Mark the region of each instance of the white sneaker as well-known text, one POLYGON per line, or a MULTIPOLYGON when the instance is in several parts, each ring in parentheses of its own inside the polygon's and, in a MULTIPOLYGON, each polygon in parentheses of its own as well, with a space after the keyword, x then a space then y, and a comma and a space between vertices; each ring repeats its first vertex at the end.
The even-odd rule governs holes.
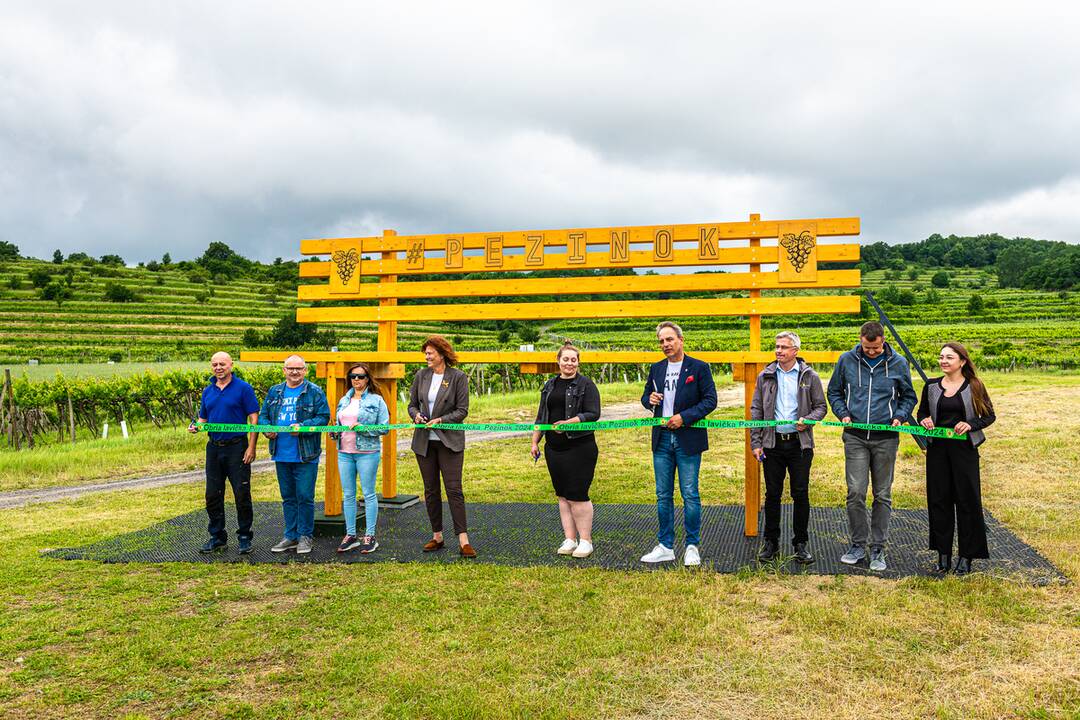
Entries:
POLYGON ((556 552, 560 555, 571 555, 578 546, 578 541, 569 538, 566 538, 556 552))
POLYGON ((675 561, 675 555, 672 549, 662 545, 658 544, 648 553, 640 558, 641 562, 650 563, 655 563, 671 561, 675 561))
POLYGON ((688 545, 685 551, 683 561, 684 566, 690 567, 691 566, 698 566, 701 564, 701 560, 698 548, 696 545, 688 545))
POLYGON ((588 541, 582 540, 577 544, 577 548, 572 553, 573 558, 586 558, 593 552, 594 548, 593 544, 588 541))

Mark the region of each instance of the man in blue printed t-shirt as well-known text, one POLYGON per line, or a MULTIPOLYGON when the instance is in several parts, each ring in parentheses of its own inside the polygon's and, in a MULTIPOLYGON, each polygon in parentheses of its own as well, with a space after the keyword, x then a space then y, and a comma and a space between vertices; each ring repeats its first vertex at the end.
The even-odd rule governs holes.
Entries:
MULTIPOLYGON (((299 554, 311 553, 313 545, 314 515, 314 492, 321 450, 321 433, 285 433, 267 432, 266 436, 270 439, 270 454, 275 461, 283 508, 284 528, 283 539, 271 548, 271 552, 283 552, 293 549, 299 554)), ((270 388, 259 416, 259 425, 292 426, 320 426, 329 423, 330 412, 325 394, 319 387, 305 379, 307 370, 305 361, 299 355, 291 355, 284 363, 285 382, 270 388)))
MULTIPOLYGON (((256 453, 257 433, 227 432, 213 432, 208 434, 205 469, 206 477, 205 499, 210 537, 199 549, 201 553, 211 553, 225 548, 227 544, 224 503, 226 478, 232 486, 237 515, 239 552, 244 555, 252 551, 252 534, 253 511, 250 489, 251 465, 256 453)), ((211 357, 211 367, 214 381, 203 391, 198 417, 199 423, 254 424, 258 416, 259 404, 251 385, 233 375, 233 362, 229 353, 219 352, 211 357)), ((196 429, 193 423, 188 430, 195 434, 196 429)))

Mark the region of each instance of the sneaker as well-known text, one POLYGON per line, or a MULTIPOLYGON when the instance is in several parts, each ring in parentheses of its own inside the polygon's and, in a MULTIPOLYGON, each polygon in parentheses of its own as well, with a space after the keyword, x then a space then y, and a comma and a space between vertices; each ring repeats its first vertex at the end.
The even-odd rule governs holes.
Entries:
POLYGON ((887 567, 885 559, 884 548, 871 548, 870 555, 869 569, 873 571, 880 572, 886 570, 887 567))
POLYGON ((360 544, 360 553, 367 554, 375 551, 380 546, 374 535, 365 535, 360 544))
POLYGON ((359 547, 361 545, 361 541, 354 535, 345 535, 337 549, 337 553, 343 553, 359 547))
POLYGON ((210 554, 222 550, 227 546, 227 542, 213 538, 210 538, 200 547, 198 551, 203 554, 210 554))
POLYGON ((287 538, 283 538, 282 540, 271 548, 271 552, 279 553, 296 548, 298 544, 297 540, 287 538))
POLYGON ((814 562, 814 558, 807 547, 807 543, 800 542, 794 544, 794 559, 797 563, 804 564, 811 564, 814 562))
POLYGON ((683 564, 688 567, 698 566, 701 564, 701 560, 699 550, 696 545, 688 545, 684 553, 683 564))
POLYGON ((571 555, 578 546, 578 541, 568 538, 566 538, 556 551, 560 555, 571 555))
POLYGON ((658 544, 648 553, 640 558, 641 562, 650 563, 655 563, 671 561, 675 561, 675 555, 672 549, 662 545, 658 544))
POLYGON ((588 541, 582 540, 577 543, 576 549, 572 553, 572 557, 577 558, 586 558, 593 552, 594 548, 593 544, 588 541))
POLYGON ((777 557, 779 550, 778 543, 776 540, 766 539, 762 545, 757 557, 758 563, 765 563, 773 561, 777 557))
POLYGON ((239 554, 249 554, 253 551, 252 538, 240 538, 238 542, 238 548, 239 554))
POLYGON ((848 551, 840 559, 841 562, 848 565, 856 565, 866 557, 866 551, 861 545, 852 545, 848 551))
POLYGON ((313 547, 313 538, 310 536, 301 536, 296 546, 296 550, 297 554, 306 554, 311 552, 313 547))

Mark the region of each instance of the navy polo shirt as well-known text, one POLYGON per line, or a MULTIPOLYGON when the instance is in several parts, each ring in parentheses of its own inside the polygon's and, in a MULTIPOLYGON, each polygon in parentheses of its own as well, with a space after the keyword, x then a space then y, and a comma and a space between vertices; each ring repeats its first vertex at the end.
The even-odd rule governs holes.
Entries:
MULTIPOLYGON (((244 381, 233 375, 231 380, 223 389, 218 387, 215 378, 203 392, 199 416, 210 423, 245 424, 250 413, 258 413, 260 407, 252 387, 244 381)), ((211 440, 226 440, 246 435, 245 433, 227 432, 213 432, 209 434, 211 440)))

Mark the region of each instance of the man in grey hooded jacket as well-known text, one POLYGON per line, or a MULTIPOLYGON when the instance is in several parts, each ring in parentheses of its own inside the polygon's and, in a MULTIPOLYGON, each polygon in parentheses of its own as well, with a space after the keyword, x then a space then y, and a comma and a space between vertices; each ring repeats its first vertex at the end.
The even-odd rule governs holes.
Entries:
MULTIPOLYGON (((882 324, 868 321, 860 328, 860 343, 839 358, 828 385, 827 396, 833 412, 841 421, 898 426, 910 416, 917 402, 907 361, 884 341, 882 324)), ((848 427, 843 434, 847 488, 847 502, 851 547, 841 558, 842 563, 855 565, 868 556, 866 549, 869 542, 869 566, 872 571, 886 570, 885 548, 891 511, 891 489, 900 434, 894 432, 858 430, 848 427), (866 494, 871 481, 873 490, 872 511, 867 515, 866 494)))

